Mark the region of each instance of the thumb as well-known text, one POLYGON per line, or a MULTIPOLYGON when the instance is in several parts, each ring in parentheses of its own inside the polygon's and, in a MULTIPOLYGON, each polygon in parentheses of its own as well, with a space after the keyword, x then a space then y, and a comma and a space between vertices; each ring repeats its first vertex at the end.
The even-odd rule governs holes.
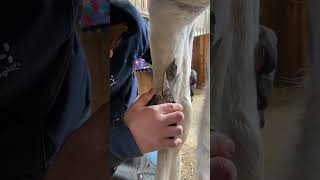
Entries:
POLYGON ((135 102, 134 106, 137 107, 145 107, 153 97, 154 93, 154 91, 155 90, 151 89, 146 93, 144 94, 135 102))

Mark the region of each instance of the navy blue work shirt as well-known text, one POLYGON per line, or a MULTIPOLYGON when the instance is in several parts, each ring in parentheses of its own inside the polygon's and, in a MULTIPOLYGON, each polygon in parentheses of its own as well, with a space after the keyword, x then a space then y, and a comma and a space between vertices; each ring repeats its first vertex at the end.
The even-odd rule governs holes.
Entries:
POLYGON ((0 140, 1 144, 0 153, 0 179, 20 180, 30 179, 35 180, 42 179, 46 169, 61 146, 66 136, 79 127, 87 120, 90 114, 90 92, 89 69, 79 42, 76 27, 80 9, 81 0, 36 0, 34 1, 9 1, 1 2, 0 13, 1 30, 0 35, 0 66, 0 140))
POLYGON ((125 113, 133 102, 137 99, 138 93, 138 84, 137 79, 134 73, 134 62, 144 54, 149 49, 149 37, 148 26, 146 22, 137 10, 127 1, 114 1, 110 0, 111 14, 111 24, 113 21, 114 16, 118 16, 120 14, 124 14, 128 17, 126 18, 130 31, 130 37, 123 39, 119 47, 114 50, 113 56, 110 61, 110 67, 111 103, 111 132, 110 136, 111 146, 111 167, 114 167, 120 164, 121 162, 141 155, 136 143, 130 131, 123 121, 123 118, 125 113))

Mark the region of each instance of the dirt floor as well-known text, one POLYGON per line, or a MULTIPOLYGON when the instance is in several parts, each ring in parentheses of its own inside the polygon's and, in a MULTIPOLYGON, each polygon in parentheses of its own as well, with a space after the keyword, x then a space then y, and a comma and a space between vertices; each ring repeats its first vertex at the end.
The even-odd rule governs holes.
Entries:
POLYGON ((266 113, 266 125, 263 131, 264 144, 265 154, 265 180, 285 180, 290 179, 290 174, 293 169, 294 158, 294 154, 296 147, 297 142, 300 135, 300 124, 303 117, 303 113, 305 105, 304 100, 304 88, 275 88, 273 94, 271 104, 269 108, 266 113))
POLYGON ((182 149, 182 165, 181 170, 182 168, 181 177, 182 175, 182 180, 196 180, 195 172, 197 164, 196 156, 195 152, 197 147, 197 137, 200 125, 199 116, 201 115, 201 111, 204 100, 204 96, 201 92, 201 90, 197 90, 194 97, 193 98, 192 107, 193 105, 193 110, 191 126, 187 141, 185 143, 182 149))
MULTIPOLYGON (((265 116, 266 118, 266 124, 262 133, 264 142, 265 156, 265 180, 285 180, 290 179, 289 176, 292 170, 292 165, 294 158, 294 151, 296 147, 297 140, 300 134, 300 124, 303 116, 304 106, 304 88, 275 88, 273 94, 270 106, 266 112, 265 116)), ((196 139, 200 124, 197 120, 201 112, 202 104, 204 100, 204 97, 199 89, 194 97, 193 106, 193 119, 188 139, 183 148, 182 161, 182 180, 195 180, 195 171, 197 163, 195 152, 197 144, 197 139, 196 139)))

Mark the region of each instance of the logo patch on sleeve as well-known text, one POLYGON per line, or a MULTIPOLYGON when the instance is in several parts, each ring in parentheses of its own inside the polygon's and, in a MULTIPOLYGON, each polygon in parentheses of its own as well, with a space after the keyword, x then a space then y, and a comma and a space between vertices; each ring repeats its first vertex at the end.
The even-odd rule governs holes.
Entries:
POLYGON ((9 74, 15 71, 19 71, 22 65, 22 63, 15 58, 13 48, 12 50, 12 45, 8 42, 4 42, 0 41, 0 80, 9 76, 9 74))

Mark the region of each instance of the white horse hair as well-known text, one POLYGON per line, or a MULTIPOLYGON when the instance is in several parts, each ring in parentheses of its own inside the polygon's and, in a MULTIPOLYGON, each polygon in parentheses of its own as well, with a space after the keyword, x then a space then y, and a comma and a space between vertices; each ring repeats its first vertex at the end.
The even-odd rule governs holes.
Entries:
POLYGON ((309 26, 308 33, 309 31, 308 43, 309 47, 311 68, 310 77, 306 85, 306 106, 304 118, 301 122, 301 136, 297 145, 294 164, 294 168, 289 179, 297 180, 301 179, 308 180, 320 179, 320 174, 318 170, 318 166, 320 159, 319 153, 320 149, 318 140, 320 123, 319 125, 320 89, 320 83, 319 85, 320 77, 320 26, 319 22, 320 18, 320 12, 318 8, 320 7, 320 0, 309 0, 309 12, 308 20, 309 26))
MULTIPOLYGON (((195 20, 206 8, 209 4, 209 0, 150 0, 149 5, 151 28, 150 41, 151 53, 153 61, 154 79, 154 86, 156 93, 161 94, 164 87, 164 75, 169 66, 173 63, 177 65, 177 73, 175 74, 176 82, 174 87, 170 87, 171 92, 175 101, 183 105, 184 109, 185 119, 183 124, 184 130, 182 138, 186 142, 191 122, 191 100, 189 86, 189 79, 191 71, 192 50, 193 44, 193 29, 195 20)), ((180 180, 181 147, 175 149, 159 151, 158 156, 157 168, 155 180, 180 180)))
MULTIPOLYGON (((238 180, 263 180, 263 151, 259 123, 259 118, 256 104, 257 100, 255 86, 254 61, 254 49, 258 39, 259 27, 259 0, 213 0, 211 1, 216 17, 216 25, 214 43, 220 41, 221 43, 216 55, 216 59, 211 59, 211 94, 210 98, 211 104, 210 108, 213 127, 218 130, 226 134, 233 139, 236 145, 236 150, 234 158, 235 163, 238 169, 238 180)), ((192 33, 194 21, 199 14, 207 7, 209 2, 205 0, 150 0, 150 7, 151 33, 151 53, 154 61, 153 65, 154 69, 154 86, 157 93, 162 92, 163 88, 164 74, 169 65, 174 61, 177 66, 177 86, 171 88, 175 101, 182 104, 185 108, 185 118, 183 140, 186 140, 188 134, 191 117, 191 105, 189 87, 189 77, 190 73, 193 36, 192 33)), ((173 150, 159 151, 156 180, 176 180, 180 179, 180 148, 173 150)), ((208 174, 199 172, 203 179, 208 178, 208 174)), ((208 147, 202 149, 199 147, 199 151, 208 151, 208 147)), ((203 118, 203 124, 208 123, 208 119, 203 118)), ((203 140, 208 142, 208 136, 203 140)))
MULTIPOLYGON (((209 180, 210 178, 210 127, 210 97, 210 81, 207 81, 204 90, 204 96, 206 97, 203 105, 201 118, 198 120, 202 121, 200 123, 200 127, 197 139, 198 140, 197 151, 196 149, 198 163, 197 166, 196 174, 195 176, 200 180, 209 180)), ((210 77, 210 71, 209 68, 207 73, 209 75, 206 77, 210 77)), ((208 67, 210 67, 210 62, 208 62, 208 67)))
POLYGON ((259 0, 212 0, 212 7, 216 17, 216 21, 214 39, 214 43, 221 42, 215 58, 211 60, 211 100, 211 114, 212 122, 211 127, 228 135, 235 142, 236 150, 233 159, 238 170, 238 180, 263 180, 263 150, 260 130, 259 125, 259 118, 257 108, 257 98, 255 85, 254 62, 254 49, 258 40, 259 26, 259 0))

